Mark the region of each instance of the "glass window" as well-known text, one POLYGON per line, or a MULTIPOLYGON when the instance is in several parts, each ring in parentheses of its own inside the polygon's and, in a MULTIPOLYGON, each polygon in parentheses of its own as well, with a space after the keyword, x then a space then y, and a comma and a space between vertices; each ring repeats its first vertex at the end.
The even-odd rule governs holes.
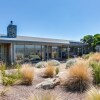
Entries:
POLYGON ((25 62, 29 62, 32 58, 32 54, 33 56, 35 54, 34 45, 25 45, 25 62))
POLYGON ((35 55, 37 60, 38 60, 42 58, 42 54, 41 49, 42 51, 41 45, 35 45, 35 55))
POLYGON ((52 47, 52 58, 58 58, 59 55, 58 51, 58 47, 52 47))
POLYGON ((24 45, 15 45, 15 58, 16 62, 22 62, 24 59, 24 45))

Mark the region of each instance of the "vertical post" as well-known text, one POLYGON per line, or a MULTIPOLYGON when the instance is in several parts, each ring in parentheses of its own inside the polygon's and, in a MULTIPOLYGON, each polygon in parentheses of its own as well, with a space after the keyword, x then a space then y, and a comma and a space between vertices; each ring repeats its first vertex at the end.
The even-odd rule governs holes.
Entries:
POLYGON ((11 62, 12 66, 14 62, 14 45, 15 44, 11 43, 10 49, 11 59, 10 57, 11 62))
POLYGON ((41 60, 43 60, 42 55, 42 44, 41 47, 41 60))
POLYGON ((61 48, 61 60, 62 58, 62 46, 61 48))
POLYGON ((47 62, 49 57, 48 52, 48 44, 47 47, 47 51, 46 49, 47 55, 47 62))
POLYGON ((68 60, 69 58, 69 53, 70 49, 68 44, 67 53, 68 51, 68 60))
POLYGON ((83 43, 82 45, 82 56, 83 54, 83 43))

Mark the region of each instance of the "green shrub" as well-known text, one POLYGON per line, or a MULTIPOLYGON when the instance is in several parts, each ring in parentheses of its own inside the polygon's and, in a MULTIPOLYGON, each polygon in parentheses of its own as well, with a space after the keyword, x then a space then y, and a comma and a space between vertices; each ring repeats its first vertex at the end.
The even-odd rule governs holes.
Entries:
POLYGON ((59 74, 59 70, 58 66, 55 70, 57 76, 58 72, 59 74))
POLYGON ((11 73, 7 74, 5 71, 5 70, 0 71, 2 72, 2 81, 3 85, 10 86, 8 85, 13 85, 16 81, 21 79, 22 77, 19 71, 19 68, 18 71, 14 72, 16 73, 11 73))
POLYGON ((6 69, 6 64, 2 63, 1 65, 0 63, 0 69, 1 71, 6 69))
POLYGON ((49 62, 48 60, 48 65, 53 66, 59 66, 60 64, 60 62, 56 60, 50 60, 49 62))
POLYGON ((90 63, 90 67, 91 66, 93 70, 94 82, 96 84, 100 84, 100 62, 93 61, 90 63))
POLYGON ((42 68, 47 66, 47 62, 42 61, 40 62, 35 65, 37 69, 38 68, 42 68))
POLYGON ((29 59, 33 60, 36 59, 42 59, 37 55, 29 55, 29 59))
POLYGON ((69 59, 66 63, 66 68, 67 68, 73 65, 77 62, 76 59, 69 59))

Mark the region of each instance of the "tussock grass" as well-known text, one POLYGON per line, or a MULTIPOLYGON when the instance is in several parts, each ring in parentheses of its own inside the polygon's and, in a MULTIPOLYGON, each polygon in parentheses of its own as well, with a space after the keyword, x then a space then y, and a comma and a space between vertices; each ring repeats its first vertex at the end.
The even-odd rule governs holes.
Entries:
POLYGON ((92 86, 91 90, 88 91, 86 96, 86 100, 100 100, 100 91, 93 87, 92 86))
POLYGON ((52 93, 48 92, 46 93, 34 93, 33 96, 29 97, 29 99, 27 100, 61 100, 61 98, 57 95, 56 94, 51 92, 52 93))
POLYGON ((81 92, 79 93, 86 91, 92 83, 92 70, 88 67, 89 65, 84 61, 80 61, 82 62, 79 62, 74 65, 68 69, 68 73, 66 77, 66 80, 64 80, 63 84, 65 87, 67 91, 74 92, 81 92))
POLYGON ((45 69, 44 73, 45 77, 53 77, 55 73, 55 67, 53 66, 48 65, 45 69))
POLYGON ((74 57, 73 59, 69 59, 66 63, 66 68, 67 68, 74 65, 77 61, 74 57))
POLYGON ((89 57, 89 61, 95 61, 99 62, 100 60, 100 53, 95 53, 89 57))
POLYGON ((20 69, 20 70, 22 77, 22 84, 27 85, 32 85, 32 82, 34 78, 34 70, 31 66, 31 64, 25 64, 21 66, 23 67, 20 69))

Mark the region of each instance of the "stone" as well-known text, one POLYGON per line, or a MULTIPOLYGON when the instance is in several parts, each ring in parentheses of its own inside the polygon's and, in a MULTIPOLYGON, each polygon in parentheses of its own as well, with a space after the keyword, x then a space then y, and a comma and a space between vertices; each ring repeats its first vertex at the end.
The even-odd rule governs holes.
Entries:
POLYGON ((38 88, 48 89, 52 89, 61 82, 60 81, 58 78, 49 78, 44 81, 38 84, 37 84, 35 88, 40 89, 38 88))

